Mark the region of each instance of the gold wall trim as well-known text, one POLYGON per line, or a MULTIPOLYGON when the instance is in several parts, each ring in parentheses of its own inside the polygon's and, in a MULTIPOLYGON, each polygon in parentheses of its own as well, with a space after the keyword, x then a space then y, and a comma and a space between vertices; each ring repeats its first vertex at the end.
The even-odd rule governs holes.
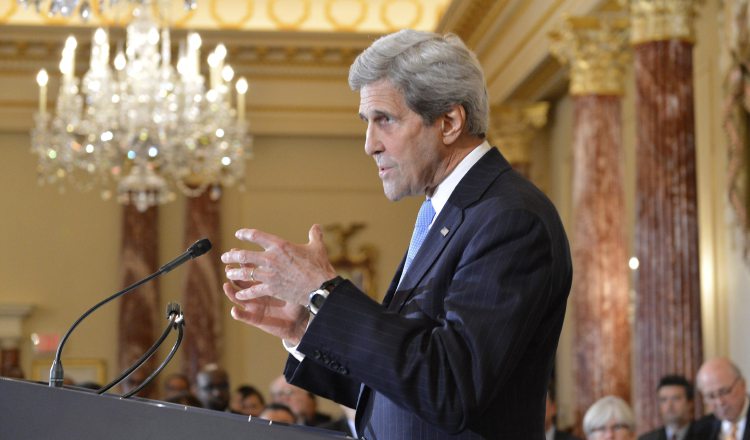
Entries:
POLYGON ((385 24, 388 31, 395 31, 402 28, 412 28, 422 19, 423 11, 422 4, 416 0, 387 0, 381 5, 380 12, 380 19, 385 24), (401 25, 394 24, 389 16, 390 7, 397 2, 405 2, 414 5, 416 12, 412 21, 407 24, 401 25))
POLYGON ((17 2, 14 0, 5 0, 10 4, 8 7, 4 12, 0 12, 0 23, 5 23, 9 18, 15 14, 18 6, 17 2))
POLYGON ((237 29, 241 28, 253 17, 254 13, 255 5, 253 0, 245 0, 246 8, 245 14, 238 20, 234 22, 230 22, 223 19, 219 13, 218 8, 219 0, 210 0, 209 6, 209 10, 212 18, 218 23, 220 28, 227 29, 237 29))
POLYGON ((673 40, 685 41, 691 43, 695 43, 695 23, 697 15, 697 7, 705 1, 701 0, 664 0, 656 2, 652 0, 620 0, 628 3, 631 15, 631 44, 636 45, 649 42, 673 40))
MULTIPOLYGON (((501 0, 496 2, 495 2, 489 12, 485 14, 485 15, 474 29, 466 42, 467 45, 474 48, 478 43, 487 33, 492 25, 496 24, 499 16, 505 11, 511 0, 501 0)), ((505 34, 508 26, 502 26, 501 31, 497 33, 497 37, 493 39, 492 43, 487 46, 492 47, 500 38, 500 34, 505 34)), ((531 1, 522 2, 522 6, 518 9, 526 9, 531 3, 531 1)), ((514 16, 520 15, 517 12, 514 16)))
MULTIPOLYGON (((493 37, 489 44, 485 45, 486 47, 490 48, 499 46, 503 42, 510 31, 511 27, 506 25, 501 28, 493 37)), ((530 0, 523 3, 506 21, 506 23, 511 23, 515 21, 526 12, 527 9, 531 6, 532 2, 530 0)), ((483 62, 486 61, 487 55, 482 53, 481 59, 483 62)))
POLYGON ((341 0, 327 0, 325 6, 325 16, 329 23, 331 23, 335 30, 340 31, 354 31, 360 26, 367 16, 368 6, 365 0, 356 0, 356 2, 360 8, 358 16, 350 23, 341 23, 335 16, 333 12, 334 5, 341 0))
POLYGON ((276 5, 279 0, 269 0, 267 4, 267 12, 270 19, 279 29, 286 30, 297 30, 303 23, 309 19, 311 6, 310 4, 310 0, 297 0, 300 2, 303 9, 299 18, 290 22, 283 22, 276 11, 276 5))

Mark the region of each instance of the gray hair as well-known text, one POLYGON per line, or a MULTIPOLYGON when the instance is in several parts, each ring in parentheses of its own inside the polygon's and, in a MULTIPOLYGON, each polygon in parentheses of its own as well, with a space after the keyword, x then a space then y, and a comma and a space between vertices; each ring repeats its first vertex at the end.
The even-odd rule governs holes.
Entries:
POLYGON ((635 430, 635 420, 633 412, 629 405, 622 399, 618 397, 609 395, 602 398, 595 402, 587 411, 583 420, 583 428, 587 437, 591 435, 594 430, 606 426, 608 422, 613 421, 616 423, 627 425, 633 433, 635 430))
POLYGON ((352 90, 358 91, 365 86, 386 78, 404 95, 406 103, 410 109, 421 116, 425 124, 432 124, 438 117, 447 112, 456 104, 462 105, 466 113, 468 132, 472 135, 484 138, 487 132, 489 113, 488 95, 482 69, 476 57, 465 45, 458 36, 451 34, 442 35, 430 32, 403 30, 380 38, 356 58, 349 71, 349 84, 352 90))

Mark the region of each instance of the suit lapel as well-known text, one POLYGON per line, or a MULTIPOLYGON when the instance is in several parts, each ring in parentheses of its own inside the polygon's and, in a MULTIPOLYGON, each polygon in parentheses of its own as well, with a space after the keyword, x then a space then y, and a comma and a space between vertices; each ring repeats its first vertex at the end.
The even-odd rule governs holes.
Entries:
POLYGON ((438 216, 435 220, 408 271, 398 286, 398 281, 403 266, 403 262, 394 280, 384 303, 390 311, 399 311, 414 293, 428 270, 437 259, 447 244, 454 236, 464 219, 464 209, 479 200, 492 182, 501 174, 511 169, 509 164, 496 148, 492 148, 474 165, 458 184, 438 216), (394 281, 399 288, 394 288, 394 281))

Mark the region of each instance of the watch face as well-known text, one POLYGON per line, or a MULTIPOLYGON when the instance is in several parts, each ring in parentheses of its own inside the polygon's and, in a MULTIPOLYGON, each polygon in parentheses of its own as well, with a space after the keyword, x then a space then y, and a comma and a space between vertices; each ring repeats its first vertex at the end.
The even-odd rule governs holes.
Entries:
POLYGON ((317 311, 323 304, 325 302, 326 296, 318 291, 317 291, 312 294, 310 302, 312 307, 317 311))

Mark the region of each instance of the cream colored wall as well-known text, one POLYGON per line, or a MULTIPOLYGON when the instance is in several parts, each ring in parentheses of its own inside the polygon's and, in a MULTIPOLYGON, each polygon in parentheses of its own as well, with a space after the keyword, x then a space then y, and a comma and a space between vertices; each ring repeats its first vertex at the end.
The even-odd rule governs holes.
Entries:
MULTIPOLYGON (((34 359, 28 337, 32 332, 63 333, 77 316, 93 304, 119 288, 120 207, 112 201, 102 201, 97 194, 71 191, 61 196, 54 188, 37 186, 34 159, 29 152, 29 139, 26 133, 0 133, 2 189, 0 193, 0 206, 5 206, 5 213, 0 219, 0 240, 3 250, 0 254, 0 303, 34 303, 34 311, 24 324, 23 369, 29 374, 34 359)), ((222 244, 206 256, 218 259, 221 251, 241 244, 232 235, 239 227, 257 227, 299 242, 307 242, 307 230, 313 224, 363 222, 369 225, 352 244, 353 252, 362 243, 373 243, 379 252, 376 283, 383 292, 406 247, 419 201, 415 199, 394 203, 385 200, 373 161, 364 154, 362 138, 346 137, 277 137, 256 137, 254 157, 248 164, 245 193, 230 188, 222 199, 222 244)), ((226 300, 224 318, 223 361, 234 383, 249 382, 267 392, 267 384, 281 372, 286 355, 278 340, 230 319, 226 300)), ((117 303, 105 307, 80 325, 65 348, 64 358, 96 358, 105 360, 110 378, 115 375, 117 303)), ((160 208, 160 261, 164 262, 183 251, 184 199, 160 208)), ((162 303, 179 298, 185 269, 178 269, 161 279, 162 303)), ((179 355, 168 370, 175 370, 179 362, 179 355)), ((192 311, 187 310, 186 321, 189 326, 192 311)), ((222 295, 219 285, 214 294, 222 295)))

